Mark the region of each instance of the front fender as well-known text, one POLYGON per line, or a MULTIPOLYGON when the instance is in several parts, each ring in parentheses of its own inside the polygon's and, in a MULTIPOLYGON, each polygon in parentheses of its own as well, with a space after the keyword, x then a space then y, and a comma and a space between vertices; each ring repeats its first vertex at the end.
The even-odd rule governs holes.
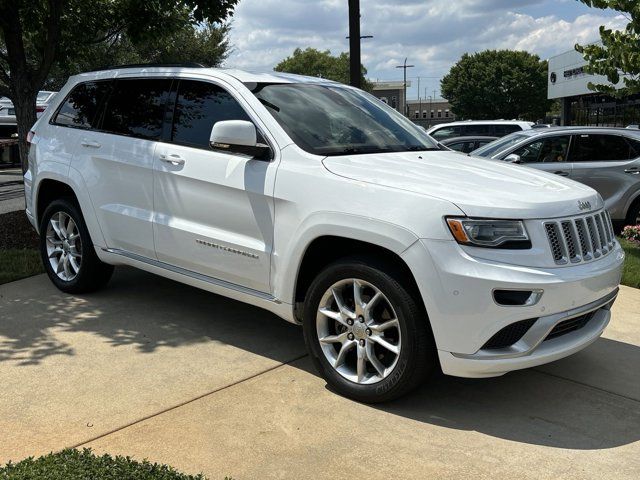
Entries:
POLYGON ((309 216, 299 227, 291 237, 296 239, 286 252, 275 252, 273 270, 274 296, 288 303, 294 303, 295 289, 300 266, 308 248, 315 239, 325 236, 332 236, 365 242, 390 250, 400 256, 405 250, 418 240, 418 236, 409 230, 398 225, 368 217, 338 212, 318 212, 309 216))

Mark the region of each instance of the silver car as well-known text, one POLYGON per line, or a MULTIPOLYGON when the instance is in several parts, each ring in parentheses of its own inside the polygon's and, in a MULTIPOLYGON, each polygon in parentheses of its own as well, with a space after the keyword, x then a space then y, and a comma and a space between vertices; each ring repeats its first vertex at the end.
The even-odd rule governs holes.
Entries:
POLYGON ((601 194, 613 221, 618 224, 640 224, 640 131, 618 128, 588 127, 555 127, 547 129, 533 129, 511 134, 473 151, 470 155, 522 164, 570 178, 590 186, 601 194))

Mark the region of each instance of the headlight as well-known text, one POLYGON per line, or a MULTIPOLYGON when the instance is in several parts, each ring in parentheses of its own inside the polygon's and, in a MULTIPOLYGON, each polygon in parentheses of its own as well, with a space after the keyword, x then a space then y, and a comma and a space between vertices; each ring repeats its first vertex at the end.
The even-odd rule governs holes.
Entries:
POLYGON ((526 231, 525 227, 522 221, 518 220, 496 220, 486 219, 452 218, 446 218, 449 227, 456 241, 461 244, 483 247, 488 247, 510 249, 526 249, 531 248, 531 243, 526 231))

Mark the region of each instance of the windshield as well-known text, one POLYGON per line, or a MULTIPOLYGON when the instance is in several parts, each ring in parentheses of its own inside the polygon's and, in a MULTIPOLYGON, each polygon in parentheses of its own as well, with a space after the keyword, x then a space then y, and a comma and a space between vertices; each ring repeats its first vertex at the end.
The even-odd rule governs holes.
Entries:
POLYGON ((509 147, 517 143, 528 136, 521 133, 513 133, 502 138, 494 141, 469 153, 473 156, 486 157, 490 157, 494 155, 500 151, 509 147))
POLYGON ((339 86, 312 84, 266 84, 262 83, 251 90, 296 144, 307 152, 323 156, 388 152, 438 150, 437 144, 427 135, 425 131, 376 98, 362 91, 339 86))

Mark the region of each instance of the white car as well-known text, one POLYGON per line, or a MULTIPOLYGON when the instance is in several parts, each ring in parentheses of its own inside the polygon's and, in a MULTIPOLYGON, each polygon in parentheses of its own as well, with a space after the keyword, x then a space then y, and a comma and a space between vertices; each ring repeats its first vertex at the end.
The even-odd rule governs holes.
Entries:
POLYGON ((532 129, 535 124, 531 122, 511 120, 467 120, 438 124, 428 129, 427 133, 437 140, 441 141, 449 138, 469 136, 486 136, 501 137, 515 132, 532 129))
POLYGON ((328 383, 340 393, 361 401, 376 402, 397 398, 423 382, 433 370, 464 377, 489 377, 563 358, 596 341, 610 320, 610 308, 617 295, 624 254, 615 238, 601 197, 592 189, 564 178, 510 164, 472 158, 438 148, 423 130, 366 92, 322 79, 273 73, 255 74, 242 71, 157 66, 115 69, 72 76, 56 104, 41 117, 30 134, 29 168, 25 176, 27 215, 40 234, 42 257, 51 280, 61 291, 78 294, 105 286, 115 265, 128 265, 269 310, 289 322, 302 324, 310 356, 328 383))

